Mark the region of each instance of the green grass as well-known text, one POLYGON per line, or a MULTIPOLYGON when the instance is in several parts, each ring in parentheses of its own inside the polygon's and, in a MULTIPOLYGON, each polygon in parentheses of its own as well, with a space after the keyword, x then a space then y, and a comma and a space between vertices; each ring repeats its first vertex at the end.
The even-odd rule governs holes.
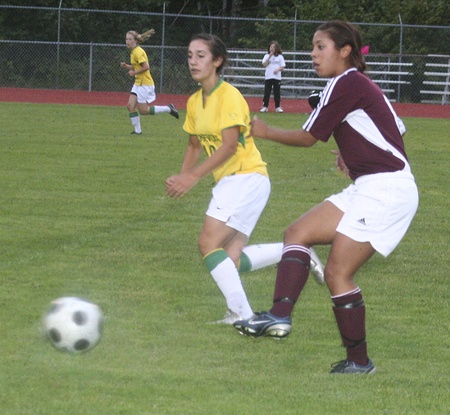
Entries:
MULTIPOLYGON (((358 282, 366 296, 369 351, 379 371, 373 376, 329 376, 329 364, 344 357, 326 288, 309 281, 294 312, 294 330, 287 341, 241 338, 233 328, 204 324, 223 316, 225 302, 202 263, 196 242, 210 195, 212 180, 206 179, 181 200, 170 200, 164 193, 164 179, 179 170, 186 143, 181 120, 177 122, 166 114, 143 118, 144 135, 132 138, 126 108, 52 105, 0 104, 0 195, 0 411, 2 415, 142 415, 343 414, 409 414, 449 414, 449 248, 448 181, 450 120, 406 118, 406 145, 422 198, 417 216, 402 243, 387 260, 376 255, 360 272, 358 282), (84 296, 100 304, 106 316, 103 341, 90 352, 76 357, 56 351, 42 335, 40 319, 50 300, 67 295, 84 296)), ((250 242, 280 241, 285 227, 307 209, 349 183, 334 170, 333 141, 307 149, 294 149, 258 140, 258 145, 269 165, 273 188, 272 197, 250 242)), ((276 269, 272 268, 242 276, 254 310, 270 307, 276 269)), ((300 127, 306 115, 262 114, 262 118, 286 128, 300 127)), ((327 247, 318 247, 319 254, 326 259, 327 247)))

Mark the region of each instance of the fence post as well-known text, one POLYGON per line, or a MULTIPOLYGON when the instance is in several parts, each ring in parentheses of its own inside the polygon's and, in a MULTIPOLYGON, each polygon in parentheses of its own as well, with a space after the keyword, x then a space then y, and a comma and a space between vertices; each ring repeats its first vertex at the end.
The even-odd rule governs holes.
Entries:
POLYGON ((60 62, 60 41, 61 21, 61 13, 62 1, 64 0, 60 0, 60 1, 58 9, 58 14, 57 35, 57 45, 56 74, 56 87, 58 90, 59 86, 59 82, 60 62))
MULTIPOLYGON (((399 54, 399 72, 403 71, 402 70, 402 65, 401 67, 402 59, 403 37, 403 28, 402 21, 400 13, 398 16, 399 17, 400 25, 400 35, 399 54)), ((401 90, 401 84, 399 81, 398 85, 397 94, 397 102, 400 102, 401 90)), ((399 73, 398 75, 398 81, 402 80, 401 79, 401 75, 399 73)))
POLYGON ((163 85, 164 65, 164 54, 165 34, 165 29, 166 9, 166 2, 164 2, 163 5, 163 9, 162 30, 162 35, 161 54, 160 75, 160 81, 159 90, 162 94, 163 92, 163 85))
POLYGON ((297 34, 297 8, 295 8, 294 25, 293 43, 293 51, 296 52, 296 48, 297 34))
POLYGON ((90 92, 92 91, 92 87, 93 69, 93 44, 91 41, 90 46, 89 65, 89 78, 88 91, 90 92))
POLYGON ((449 96, 450 94, 449 88, 450 80, 450 58, 448 61, 447 77, 446 77, 444 90, 441 102, 442 105, 446 104, 449 96))

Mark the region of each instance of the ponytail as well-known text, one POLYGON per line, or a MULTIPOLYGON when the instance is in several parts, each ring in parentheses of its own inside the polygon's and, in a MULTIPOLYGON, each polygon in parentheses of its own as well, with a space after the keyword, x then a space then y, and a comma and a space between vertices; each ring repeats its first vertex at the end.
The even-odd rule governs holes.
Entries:
POLYGON ((154 29, 150 29, 141 34, 138 33, 138 32, 131 30, 126 33, 128 33, 132 35, 135 38, 136 42, 140 44, 140 43, 144 42, 150 38, 155 32, 155 30, 154 29))

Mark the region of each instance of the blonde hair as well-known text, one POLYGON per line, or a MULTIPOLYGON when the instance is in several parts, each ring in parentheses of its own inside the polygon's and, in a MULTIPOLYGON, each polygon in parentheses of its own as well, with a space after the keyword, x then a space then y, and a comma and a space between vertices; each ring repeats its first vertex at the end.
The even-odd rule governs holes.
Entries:
POLYGON ((154 29, 150 29, 141 34, 138 33, 138 32, 131 30, 127 32, 127 34, 131 34, 133 36, 137 43, 141 43, 144 42, 150 38, 155 32, 155 30, 154 29))

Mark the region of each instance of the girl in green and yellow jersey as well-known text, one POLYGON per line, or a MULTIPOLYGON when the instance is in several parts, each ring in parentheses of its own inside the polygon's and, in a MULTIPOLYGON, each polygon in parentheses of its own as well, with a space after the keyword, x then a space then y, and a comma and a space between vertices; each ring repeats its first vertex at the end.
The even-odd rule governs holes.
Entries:
POLYGON ((253 314, 240 279, 240 272, 257 269, 278 262, 281 257, 282 243, 246 246, 250 236, 269 198, 271 187, 266 166, 250 134, 250 112, 247 102, 237 89, 220 78, 220 73, 227 60, 227 50, 222 41, 216 36, 207 34, 198 34, 191 39, 188 50, 188 64, 192 79, 202 85, 200 89, 189 98, 187 105, 187 116, 183 127, 189 136, 189 141, 180 173, 166 179, 167 194, 172 197, 181 197, 194 187, 203 177, 212 174, 216 183, 199 238, 198 245, 206 266, 225 298, 228 309, 223 320, 217 322, 230 324, 241 318, 250 318, 253 314), (208 157, 200 163, 200 157, 204 150, 208 157))
POLYGON ((143 115, 163 113, 166 112, 178 119, 179 115, 173 104, 162 106, 148 106, 151 102, 155 101, 156 97, 154 82, 150 72, 150 68, 148 58, 145 50, 138 45, 149 38, 154 32, 153 28, 141 34, 134 31, 128 31, 126 35, 126 45, 130 52, 130 64, 123 62, 119 63, 121 67, 128 70, 128 76, 136 78, 132 88, 127 106, 131 122, 134 128, 133 134, 142 134, 139 114, 143 115))

